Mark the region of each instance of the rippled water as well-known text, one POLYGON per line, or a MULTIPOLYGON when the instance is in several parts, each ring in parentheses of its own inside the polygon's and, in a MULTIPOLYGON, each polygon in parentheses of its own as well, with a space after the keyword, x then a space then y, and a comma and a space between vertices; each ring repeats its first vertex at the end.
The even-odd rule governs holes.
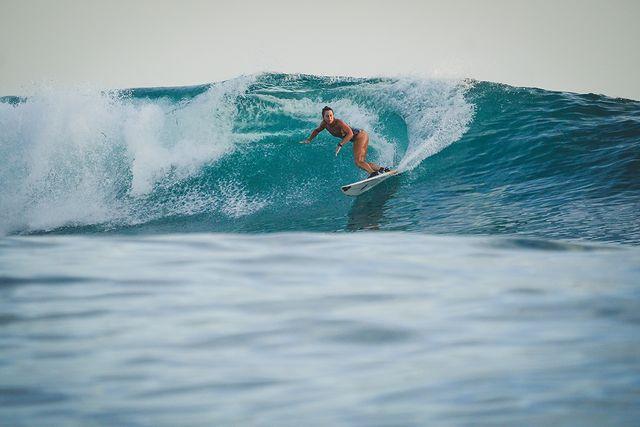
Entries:
POLYGON ((251 235, 201 234, 145 236, 55 236, 9 237, 0 240, 0 425, 71 425, 204 426, 215 425, 635 425, 640 415, 640 335, 639 248, 517 238, 430 236, 411 233, 371 233, 339 234, 302 233, 251 235))

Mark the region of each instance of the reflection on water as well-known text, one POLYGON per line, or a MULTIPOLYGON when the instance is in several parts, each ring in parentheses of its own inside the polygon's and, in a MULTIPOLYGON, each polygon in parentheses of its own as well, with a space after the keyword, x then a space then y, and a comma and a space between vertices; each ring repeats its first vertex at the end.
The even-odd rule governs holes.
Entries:
POLYGON ((394 195, 397 191, 400 185, 400 181, 399 177, 394 177, 387 180, 370 191, 356 198, 348 214, 348 221, 346 229, 349 231, 368 230, 378 230, 385 210, 385 205, 394 195))

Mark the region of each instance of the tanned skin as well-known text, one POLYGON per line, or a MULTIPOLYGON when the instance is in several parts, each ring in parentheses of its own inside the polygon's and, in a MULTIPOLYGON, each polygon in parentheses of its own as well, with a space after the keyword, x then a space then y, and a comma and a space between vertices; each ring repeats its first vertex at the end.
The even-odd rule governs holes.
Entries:
POLYGON ((364 170, 370 174, 380 169, 379 165, 366 161, 366 153, 368 148, 369 136, 366 131, 361 130, 354 139, 352 129, 342 120, 335 118, 332 110, 326 110, 323 115, 323 119, 320 124, 303 143, 309 143, 321 132, 325 129, 332 135, 341 139, 335 151, 336 157, 343 146, 353 138, 353 147, 354 161, 357 167, 364 170))

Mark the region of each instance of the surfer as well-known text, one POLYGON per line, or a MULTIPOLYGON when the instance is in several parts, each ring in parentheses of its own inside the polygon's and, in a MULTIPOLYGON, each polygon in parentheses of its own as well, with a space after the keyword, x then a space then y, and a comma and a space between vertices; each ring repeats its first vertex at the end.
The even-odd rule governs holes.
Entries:
POLYGON ((325 129, 332 135, 341 139, 336 148, 335 155, 337 156, 344 145, 350 141, 353 141, 353 150, 355 165, 369 173, 369 178, 391 170, 365 160, 369 141, 369 135, 364 129, 352 128, 343 121, 334 117, 334 112, 330 107, 326 106, 322 109, 322 121, 318 127, 314 130, 309 137, 300 143, 309 143, 321 132, 325 129))

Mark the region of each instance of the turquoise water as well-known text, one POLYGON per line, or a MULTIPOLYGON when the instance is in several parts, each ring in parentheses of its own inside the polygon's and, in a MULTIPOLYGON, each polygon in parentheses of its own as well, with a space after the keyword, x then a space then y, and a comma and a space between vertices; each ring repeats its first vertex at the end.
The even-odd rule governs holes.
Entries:
POLYGON ((265 74, 211 85, 186 88, 141 89, 106 93, 88 91, 44 92, 18 105, 0 104, 1 155, 6 161, 0 179, 5 184, 0 194, 0 230, 6 234, 118 232, 139 233, 199 231, 208 232, 340 231, 374 229, 453 234, 514 234, 546 238, 580 239, 637 244, 640 240, 639 222, 640 102, 514 87, 484 82, 426 80, 357 79, 265 74), (336 140, 325 132, 310 145, 297 144, 320 122, 320 108, 330 103, 338 116, 353 126, 366 129, 371 135, 370 159, 400 168, 405 174, 355 202, 338 193, 339 186, 362 178, 364 173, 355 167, 349 148, 336 158, 333 152, 336 140))
POLYGON ((634 425, 640 414, 639 318, 640 236, 640 102, 482 82, 398 78, 356 79, 263 73, 204 86, 111 91, 42 89, 29 98, 4 97, 0 107, 0 269, 0 420, 8 425, 301 425, 395 425, 634 425), (366 129, 371 136, 369 159, 404 172, 357 199, 342 196, 339 186, 362 178, 348 149, 334 157, 335 138, 322 134, 310 145, 297 144, 320 122, 320 109, 328 103, 349 125, 366 129))

